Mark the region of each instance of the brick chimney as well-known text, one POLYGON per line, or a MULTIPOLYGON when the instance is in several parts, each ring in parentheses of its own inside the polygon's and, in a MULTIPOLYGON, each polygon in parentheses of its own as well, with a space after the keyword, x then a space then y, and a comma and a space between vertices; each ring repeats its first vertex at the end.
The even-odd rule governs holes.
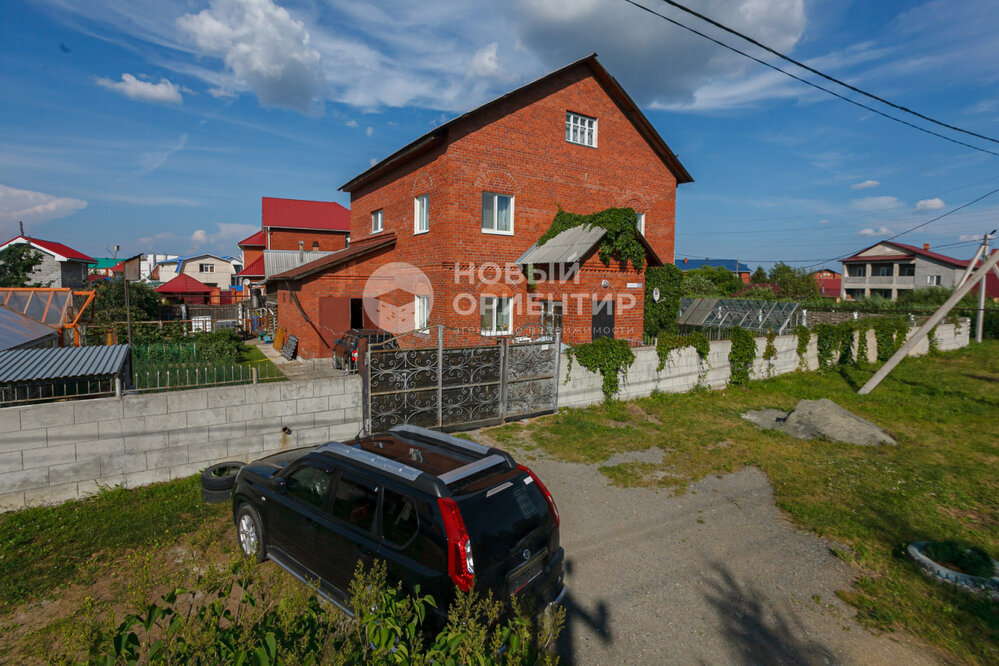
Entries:
POLYGON ((923 250, 928 251, 930 248, 930 243, 924 243, 923 246, 923 250))

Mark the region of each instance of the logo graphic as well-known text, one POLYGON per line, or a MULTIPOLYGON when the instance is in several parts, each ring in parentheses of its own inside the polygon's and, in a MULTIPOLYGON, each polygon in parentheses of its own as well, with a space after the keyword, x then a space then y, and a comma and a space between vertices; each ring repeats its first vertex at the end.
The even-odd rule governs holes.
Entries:
POLYGON ((424 273, 417 267, 405 262, 391 262, 375 270, 365 283, 363 294, 363 310, 374 326, 396 335, 411 331, 428 320, 433 307, 434 295, 430 281, 424 273), (423 321, 417 322, 418 313, 423 321))
POLYGON ((530 551, 526 548, 522 553, 522 555, 525 561, 529 559, 530 557, 530 551))

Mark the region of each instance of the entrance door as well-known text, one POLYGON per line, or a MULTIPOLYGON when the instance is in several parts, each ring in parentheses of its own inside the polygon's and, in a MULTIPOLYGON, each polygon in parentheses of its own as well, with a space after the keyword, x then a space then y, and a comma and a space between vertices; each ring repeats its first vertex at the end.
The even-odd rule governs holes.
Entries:
POLYGON ((351 328, 351 299, 339 297, 321 297, 318 302, 319 310, 319 322, 321 351, 320 356, 327 357, 332 354, 331 350, 332 346, 342 333, 351 328))
POLYGON ((614 329, 615 325, 614 312, 614 300, 611 295, 603 300, 593 300, 591 340, 596 340, 600 338, 614 338, 614 329))
POLYGON ((357 298, 350 298, 350 328, 355 329, 360 329, 365 328, 364 324, 363 307, 363 299, 357 298))

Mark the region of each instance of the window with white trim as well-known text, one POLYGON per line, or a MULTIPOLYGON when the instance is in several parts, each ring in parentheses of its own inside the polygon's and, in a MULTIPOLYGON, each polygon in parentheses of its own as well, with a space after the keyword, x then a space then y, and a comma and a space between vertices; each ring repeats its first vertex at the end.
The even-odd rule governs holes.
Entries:
POLYGON ((512 333, 511 299, 507 297, 483 296, 481 300, 481 334, 486 335, 503 335, 512 333))
POLYGON ((414 234, 425 233, 429 231, 429 195, 422 195, 414 199, 414 234))
POLYGON ((572 143, 597 148, 597 119, 570 112, 566 112, 566 141, 572 143))
POLYGON ((429 296, 423 295, 416 295, 414 299, 415 323, 414 328, 418 330, 426 329, 429 325, 430 305, 429 296))
POLYGON ((375 210, 371 215, 371 233, 377 233, 383 231, 383 209, 375 210))
POLYGON ((938 274, 932 275, 927 275, 927 286, 941 286, 942 282, 942 276, 938 274))
POLYGON ((199 265, 199 273, 215 273, 215 265, 210 263, 203 263, 199 265))
POLYGON ((639 232, 644 236, 645 234, 645 223, 646 215, 643 211, 643 213, 637 213, 637 227, 639 232))
POLYGON ((482 192, 482 231, 486 233, 513 234, 513 218, 514 200, 513 196, 482 192))

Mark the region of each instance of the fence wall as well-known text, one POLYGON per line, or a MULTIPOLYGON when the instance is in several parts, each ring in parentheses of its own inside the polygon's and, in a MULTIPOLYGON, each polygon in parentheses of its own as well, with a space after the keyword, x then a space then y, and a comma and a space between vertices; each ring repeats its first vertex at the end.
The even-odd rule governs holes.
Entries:
POLYGON ((227 460, 249 460, 282 449, 353 437, 360 431, 360 379, 354 376, 254 385, 246 385, 44 404, 0 409, 0 510, 57 502, 96 493, 99 485, 137 486, 196 474, 211 463, 227 460), (291 428, 291 435, 283 435, 282 427, 291 428))

